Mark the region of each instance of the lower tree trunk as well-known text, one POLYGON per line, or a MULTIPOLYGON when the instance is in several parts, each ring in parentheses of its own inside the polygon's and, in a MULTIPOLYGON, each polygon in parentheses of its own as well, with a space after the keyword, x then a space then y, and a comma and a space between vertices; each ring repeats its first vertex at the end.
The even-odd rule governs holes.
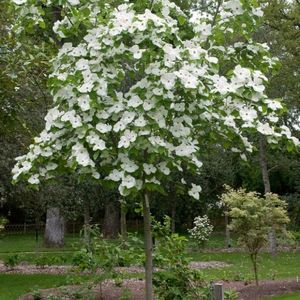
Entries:
POLYGON ((257 262, 257 254, 255 255, 256 254, 251 254, 251 260, 253 265, 253 269, 255 277, 255 283, 257 287, 259 284, 258 277, 257 262))
POLYGON ((46 216, 45 239, 44 237, 45 246, 48 247, 63 247, 64 245, 65 228, 65 224, 63 216, 62 216, 59 208, 57 207, 51 207, 47 209, 46 216))
POLYGON ((84 203, 84 240, 88 248, 90 247, 90 204, 88 200, 85 200, 84 203))
POLYGON ((122 200, 121 203, 121 216, 120 220, 121 230, 121 235, 123 239, 126 239, 127 237, 127 228, 126 217, 127 209, 125 201, 122 200))
MULTIPOLYGON (((263 135, 260 135, 259 142, 260 162, 260 164, 262 175, 264 186, 264 190, 265 194, 270 193, 271 191, 270 181, 267 162, 266 151, 266 143, 265 139, 263 135)), ((269 243, 269 252, 273 255, 271 256, 276 256, 277 252, 277 248, 276 233, 273 225, 268 235, 269 243)))
POLYGON ((175 223, 176 216, 176 202, 174 202, 172 203, 171 212, 171 227, 172 233, 175 233, 176 227, 176 221, 175 223))
POLYGON ((153 247, 152 242, 151 221, 150 203, 149 196, 149 192, 145 191, 144 195, 143 204, 144 226, 145 251, 146 260, 145 271, 145 277, 146 281, 145 286, 146 300, 152 300, 153 298, 153 264, 152 253, 153 247))
POLYGON ((231 239, 229 227, 229 223, 228 216, 227 212, 225 212, 225 240, 226 246, 227 248, 231 248, 232 244, 231 246, 231 239))
POLYGON ((120 223, 119 210, 119 203, 116 199, 111 199, 111 200, 105 203, 105 212, 103 224, 103 228, 102 233, 103 231, 104 238, 115 238, 118 236, 119 232, 120 223))

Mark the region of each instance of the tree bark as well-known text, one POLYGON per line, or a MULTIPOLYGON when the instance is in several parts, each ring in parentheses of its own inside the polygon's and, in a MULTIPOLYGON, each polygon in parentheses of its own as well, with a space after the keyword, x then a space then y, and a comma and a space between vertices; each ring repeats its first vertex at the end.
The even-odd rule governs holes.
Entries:
POLYGON ((112 200, 106 202, 105 205, 105 212, 103 224, 103 230, 102 230, 104 238, 112 239, 117 237, 119 233, 120 222, 119 211, 120 210, 118 201, 114 199, 110 199, 112 200))
POLYGON ((228 214, 225 210, 225 240, 226 246, 227 248, 231 248, 232 244, 231 246, 231 239, 229 225, 228 214))
POLYGON ((88 248, 90 247, 90 203, 88 199, 85 199, 84 204, 84 240, 88 248))
MULTIPOLYGON (((265 194, 270 193, 271 189, 269 175, 267 162, 266 151, 266 143, 265 139, 263 135, 260 135, 259 142, 260 162, 260 164, 262 175, 264 186, 264 190, 265 194)), ((269 252, 273 255, 271 256, 276 256, 277 252, 277 247, 276 234, 274 226, 272 224, 272 227, 268 235, 269 245, 269 252)))
POLYGON ((175 233, 176 227, 176 221, 175 223, 176 219, 175 221, 176 217, 176 205, 175 198, 173 203, 172 201, 171 214, 171 227, 172 233, 175 233))
POLYGON ((47 209, 46 216, 45 238, 44 242, 46 247, 63 247, 64 245, 65 227, 65 223, 64 218, 61 214, 60 209, 57 207, 50 207, 47 209))
POLYGON ((127 226, 126 219, 127 209, 125 201, 122 200, 120 205, 121 209, 121 216, 120 220, 121 230, 121 235, 123 239, 126 239, 127 237, 127 226))
POLYGON ((151 222, 150 201, 149 196, 149 192, 145 191, 144 195, 143 204, 144 226, 145 251, 146 259, 145 271, 145 275, 146 283, 145 281, 146 296, 146 300, 152 300, 153 298, 153 265, 152 252, 153 248, 152 241, 151 222))

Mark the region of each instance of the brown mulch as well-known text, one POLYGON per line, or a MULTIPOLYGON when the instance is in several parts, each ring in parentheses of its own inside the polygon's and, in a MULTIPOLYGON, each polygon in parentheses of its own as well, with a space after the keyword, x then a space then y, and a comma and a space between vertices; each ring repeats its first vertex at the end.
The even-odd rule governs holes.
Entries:
MULTIPOLYGON (((239 293, 239 300, 254 300, 265 299, 272 296, 290 293, 300 291, 300 280, 275 280, 273 281, 260 281, 257 288, 253 282, 247 285, 243 282, 224 282, 225 289, 236 289, 239 293)), ((300 295, 299 298, 300 300, 300 295)))

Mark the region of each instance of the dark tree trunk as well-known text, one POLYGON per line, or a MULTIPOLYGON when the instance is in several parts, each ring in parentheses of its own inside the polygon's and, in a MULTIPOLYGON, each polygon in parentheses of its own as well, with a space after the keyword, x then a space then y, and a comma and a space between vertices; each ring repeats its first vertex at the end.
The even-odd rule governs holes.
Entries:
POLYGON ((227 248, 231 248, 232 244, 231 246, 231 239, 229 225, 229 220, 227 210, 225 213, 225 240, 226 246, 227 248))
POLYGON ((122 200, 120 205, 121 209, 120 208, 121 212, 120 224, 121 226, 121 235, 123 239, 126 239, 127 237, 127 224, 126 219, 127 209, 125 201, 122 200))
MULTIPOLYGON (((267 162, 266 151, 266 143, 265 139, 263 135, 260 135, 259 144, 260 160, 260 164, 262 175, 264 186, 264 190, 265 194, 270 193, 271 189, 269 175, 267 162)), ((273 225, 268 235, 269 243, 269 251, 274 257, 277 253, 277 247, 276 234, 274 226, 273 225)))
POLYGON ((90 245, 90 204, 89 200, 85 199, 84 204, 84 240, 88 248, 90 245))
POLYGON ((44 241, 46 247, 62 247, 64 246, 65 226, 64 218, 61 214, 60 209, 56 207, 51 207, 47 209, 46 218, 45 237, 44 241))
POLYGON ((145 191, 143 202, 144 227, 145 252, 146 259, 145 272, 145 288, 146 300, 152 300, 153 298, 153 261, 152 256, 153 248, 152 239, 151 222, 151 218, 149 194, 148 191, 145 191))
POLYGON ((111 199, 111 200, 106 202, 105 205, 105 212, 103 224, 103 228, 102 233, 103 231, 104 238, 115 238, 117 237, 119 233, 120 223, 120 207, 119 202, 115 199, 111 199))
POLYGON ((173 203, 172 201, 171 214, 171 227, 172 233, 175 233, 176 227, 176 205, 175 198, 173 203))

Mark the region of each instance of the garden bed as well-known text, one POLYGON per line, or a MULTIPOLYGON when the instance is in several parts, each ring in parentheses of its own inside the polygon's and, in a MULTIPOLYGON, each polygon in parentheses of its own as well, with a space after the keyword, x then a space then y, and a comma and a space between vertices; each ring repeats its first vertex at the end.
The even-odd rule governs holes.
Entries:
MULTIPOLYGON (((300 283, 295 280, 278 280, 274 281, 261 281, 259 287, 256 287, 253 282, 245 286, 245 282, 224 282, 225 289, 236 289, 239 293, 239 300, 252 300, 267 299, 272 296, 285 294, 293 292, 300 291, 300 283)), ((105 280, 100 287, 99 285, 89 289, 96 295, 95 300, 116 300, 120 298, 122 294, 126 293, 133 300, 141 300, 145 299, 144 290, 144 280, 132 279, 125 279, 121 285, 112 280, 105 280)), ((70 286, 68 287, 42 290, 41 293, 42 299, 46 299, 47 296, 52 295, 60 297, 65 296, 67 292, 76 294, 76 290, 84 291, 82 287, 74 286, 70 286)), ((33 296, 30 293, 20 298, 20 300, 33 300, 33 296)))
POLYGON ((267 299, 272 296, 279 295, 300 291, 300 281, 294 280, 281 280, 267 281, 265 280, 260 282, 257 288, 254 283, 247 284, 246 286, 244 282, 225 282, 224 285, 226 289, 236 289, 239 293, 239 300, 252 300, 267 299))

